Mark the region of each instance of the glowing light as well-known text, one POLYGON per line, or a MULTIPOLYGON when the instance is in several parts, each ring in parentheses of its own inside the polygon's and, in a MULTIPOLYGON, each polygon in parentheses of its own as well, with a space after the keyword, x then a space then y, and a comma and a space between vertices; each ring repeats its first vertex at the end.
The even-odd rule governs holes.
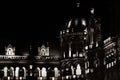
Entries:
POLYGON ((88 46, 85 46, 85 50, 88 50, 88 46))
POLYGON ((67 75, 66 78, 67 79, 70 77, 67 75))
POLYGON ((19 73, 19 67, 16 67, 15 74, 15 75, 18 79, 19 73))
POLYGON ((82 25, 85 26, 86 26, 86 22, 83 18, 82 20, 82 25))
POLYGON ((7 72, 8 68, 6 67, 4 67, 4 77, 7 77, 7 72))
POLYGON ((69 29, 67 29, 66 31, 68 34, 69 30, 69 29))
POLYGON ((91 12, 90 10, 91 14, 94 14, 94 8, 91 8, 91 12))
POLYGON ((81 68, 79 64, 78 63, 76 71, 76 75, 81 75, 81 68))
POLYGON ((54 68, 54 73, 55 77, 58 77, 59 76, 59 72, 57 67, 54 68))
POLYGON ((76 78, 76 75, 73 75, 73 78, 76 78))
POLYGON ((70 20, 68 24, 68 28, 70 28, 72 20, 70 20))
POLYGON ((34 68, 33 67, 33 65, 29 65, 30 69, 34 68))
POLYGON ((42 70, 42 77, 46 77, 47 76, 47 72, 45 67, 43 67, 42 70))

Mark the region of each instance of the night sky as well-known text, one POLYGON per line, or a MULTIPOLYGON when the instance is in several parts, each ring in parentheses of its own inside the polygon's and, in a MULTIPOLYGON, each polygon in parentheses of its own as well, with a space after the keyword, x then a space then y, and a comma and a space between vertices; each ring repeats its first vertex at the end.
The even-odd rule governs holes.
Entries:
POLYGON ((114 0, 115 1, 105 0, 75 0, 69 1, 71 0, 66 1, 58 0, 54 1, 48 0, 49 1, 45 0, 43 1, 35 2, 19 2, 21 1, 13 2, 3 2, 0 8, 0 35, 1 45, 3 44, 7 45, 8 43, 21 44, 30 44, 30 42, 34 42, 36 43, 42 41, 53 41, 57 39, 58 41, 59 37, 59 32, 64 26, 67 20, 77 13, 73 12, 75 11, 77 2, 80 2, 80 7, 83 7, 87 9, 87 8, 94 7, 96 11, 96 15, 98 15, 98 17, 101 17, 102 24, 101 29, 102 27, 102 34, 104 38, 106 38, 111 35, 115 35, 119 33, 120 33, 120 11, 120 7, 118 7, 119 2, 114 0))

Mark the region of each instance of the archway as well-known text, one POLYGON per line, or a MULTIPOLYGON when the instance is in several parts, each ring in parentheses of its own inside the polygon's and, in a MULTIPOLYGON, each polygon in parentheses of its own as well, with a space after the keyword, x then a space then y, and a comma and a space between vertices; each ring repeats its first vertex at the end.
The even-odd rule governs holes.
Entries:
POLYGON ((35 72, 34 76, 36 77, 40 77, 41 76, 40 72, 40 68, 38 66, 35 70, 35 72))
POLYGON ((6 67, 5 66, 3 70, 4 72, 4 77, 7 77, 8 73, 8 68, 6 67))
POLYGON ((16 67, 15 72, 15 76, 17 80, 19 77, 19 67, 16 67))
POLYGON ((14 68, 12 67, 11 66, 9 71, 10 73, 10 77, 13 78, 14 76, 14 68))
POLYGON ((45 67, 43 67, 42 70, 42 77, 47 77, 47 72, 45 67))
POLYGON ((59 76, 59 71, 57 67, 55 67, 54 70, 54 76, 57 77, 59 76))
POLYGON ((23 67, 22 68, 24 72, 24 74, 23 78, 26 79, 27 74, 26 73, 26 69, 27 68, 23 67))

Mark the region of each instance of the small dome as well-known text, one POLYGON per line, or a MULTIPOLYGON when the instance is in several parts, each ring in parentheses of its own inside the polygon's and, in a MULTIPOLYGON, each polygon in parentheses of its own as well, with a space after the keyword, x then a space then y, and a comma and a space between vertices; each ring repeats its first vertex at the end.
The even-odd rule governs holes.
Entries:
POLYGON ((73 18, 69 20, 67 24, 66 22, 65 28, 68 29, 74 28, 73 29, 81 32, 82 31, 85 29, 87 24, 86 23, 86 19, 84 18, 73 18))

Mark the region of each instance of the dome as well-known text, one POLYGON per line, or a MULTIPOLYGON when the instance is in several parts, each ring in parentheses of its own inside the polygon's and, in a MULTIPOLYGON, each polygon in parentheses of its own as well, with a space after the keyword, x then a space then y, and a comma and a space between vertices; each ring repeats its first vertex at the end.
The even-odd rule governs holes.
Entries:
POLYGON ((74 29, 74 31, 76 31, 81 32, 85 30, 83 29, 85 29, 87 24, 86 23, 86 19, 84 18, 74 18, 70 19, 67 23, 66 22, 65 29, 74 29))

